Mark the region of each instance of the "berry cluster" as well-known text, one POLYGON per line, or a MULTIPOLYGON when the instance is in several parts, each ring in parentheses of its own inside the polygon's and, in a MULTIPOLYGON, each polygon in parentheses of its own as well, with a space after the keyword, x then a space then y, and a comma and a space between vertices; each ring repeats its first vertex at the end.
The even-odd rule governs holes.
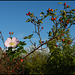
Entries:
POLYGON ((70 6, 66 5, 66 4, 65 2, 64 5, 65 6, 68 8, 70 6))
POLYGON ((51 18, 52 21, 57 19, 55 18, 51 18))
POLYGON ((47 11, 47 13, 52 12, 54 12, 52 11, 54 10, 49 8, 47 11))
MULTIPOLYGON (((68 23, 69 25, 70 19, 67 19, 65 24, 64 27, 67 28, 68 23)), ((61 23, 64 23, 63 18, 61 16, 59 20, 61 25, 61 23)))
POLYGON ((32 13, 30 12, 26 14, 28 16, 32 13))
POLYGON ((11 33, 10 31, 9 34, 13 34, 14 32, 11 33))
POLYGON ((53 9, 48 8, 50 9, 48 10, 53 12, 53 9))

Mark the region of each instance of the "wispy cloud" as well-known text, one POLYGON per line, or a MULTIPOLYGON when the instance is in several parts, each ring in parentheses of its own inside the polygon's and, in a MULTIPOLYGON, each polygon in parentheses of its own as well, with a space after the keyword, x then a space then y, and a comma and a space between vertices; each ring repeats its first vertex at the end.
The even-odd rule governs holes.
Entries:
POLYGON ((40 40, 36 38, 32 38, 32 40, 37 41, 38 41, 40 40))
MULTIPOLYGON (((32 40, 36 41, 40 41, 39 40, 38 38, 32 38, 32 40)), ((45 41, 49 39, 44 38, 41 40, 45 41)))
POLYGON ((23 39, 23 38, 25 34, 23 32, 22 34, 18 34, 17 37, 19 39, 23 39))

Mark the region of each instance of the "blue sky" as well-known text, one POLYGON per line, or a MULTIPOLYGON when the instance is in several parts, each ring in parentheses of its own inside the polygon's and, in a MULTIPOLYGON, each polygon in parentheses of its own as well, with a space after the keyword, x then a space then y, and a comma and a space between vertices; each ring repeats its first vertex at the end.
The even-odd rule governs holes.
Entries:
MULTIPOLYGON (((30 40, 23 40, 22 38, 25 36, 32 34, 34 30, 34 26, 33 24, 28 22, 26 24, 26 20, 30 17, 26 16, 26 12, 27 14, 30 10, 31 13, 34 13, 35 16, 39 17, 40 13, 40 12, 44 11, 42 12, 46 13, 48 8, 54 9, 58 9, 57 14, 62 8, 63 10, 63 5, 58 5, 59 2, 63 2, 62 3, 66 2, 67 4, 67 5, 71 6, 71 9, 75 8, 75 1, 0 1, 0 29, 2 32, 4 39, 4 41, 7 40, 8 36, 9 38, 9 32, 14 32, 13 36, 11 37, 15 37, 19 39, 18 40, 22 41, 26 41, 27 45, 24 47, 28 47, 32 44, 28 41, 30 40)), ((41 31, 41 34, 42 40, 46 40, 48 37, 48 36, 47 32, 51 30, 51 28, 53 25, 53 24, 49 19, 49 17, 47 18, 44 20, 43 19, 43 24, 41 25, 45 28, 41 31)), ((71 30, 70 32, 71 36, 75 37, 75 26, 73 26, 69 29, 71 30)), ((32 39, 32 42, 36 42, 38 44, 39 37, 38 39, 38 37, 35 33, 32 39)), ((3 45, 1 39, 0 40, 0 45, 3 49, 3 45)))

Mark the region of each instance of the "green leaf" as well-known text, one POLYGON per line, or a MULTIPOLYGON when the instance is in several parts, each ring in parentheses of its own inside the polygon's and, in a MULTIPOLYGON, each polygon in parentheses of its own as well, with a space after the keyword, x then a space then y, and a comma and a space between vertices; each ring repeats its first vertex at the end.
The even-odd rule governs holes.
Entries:
POLYGON ((62 2, 57 3, 60 4, 62 4, 62 2))
POLYGON ((22 39, 28 39, 28 37, 26 36, 22 39))
POLYGON ((32 34, 27 37, 26 35, 23 39, 32 39, 30 38, 34 35, 32 34))
POLYGON ((23 41, 20 41, 20 45, 26 45, 25 41, 21 42, 23 41))
POLYGON ((56 36, 58 36, 58 33, 56 33, 56 36))
POLYGON ((48 34, 50 35, 48 36, 52 36, 52 32, 50 30, 48 34))
POLYGON ((53 10, 55 11, 59 10, 57 9, 53 10))
POLYGON ((75 21, 75 18, 73 18, 72 21, 75 21))
POLYGON ((10 46, 7 51, 6 49, 6 51, 8 54, 9 55, 13 54, 12 53, 12 48, 10 46))
POLYGON ((56 14, 57 14, 57 12, 53 13, 56 14))
POLYGON ((32 20, 28 19, 27 18, 26 22, 30 22, 32 20))
POLYGON ((31 39, 33 35, 34 34, 32 34, 27 37, 30 39, 31 39))
POLYGON ((19 46, 21 47, 17 48, 17 51, 21 50, 22 48, 23 50, 23 46, 19 46))
POLYGON ((44 15, 44 13, 43 12, 39 13, 44 15))
POLYGON ((31 13, 30 17, 32 18, 33 16, 31 13))
POLYGON ((27 51, 25 50, 20 51, 23 53, 27 53, 27 51))
POLYGON ((19 47, 20 47, 20 42, 16 47, 16 48, 19 47))
POLYGON ((57 17, 57 15, 54 16, 57 17))
POLYGON ((43 23, 40 19, 39 23, 43 23))
POLYGON ((14 58, 16 58, 21 54, 21 50, 20 52, 16 52, 14 55, 14 58))
POLYGON ((10 57, 10 61, 13 61, 14 56, 12 54, 10 57))
POLYGON ((18 56, 16 52, 14 55, 14 58, 18 58, 16 57, 18 56))
POLYGON ((73 13, 73 11, 70 11, 70 13, 73 13))
POLYGON ((38 42, 41 43, 41 41, 38 42))

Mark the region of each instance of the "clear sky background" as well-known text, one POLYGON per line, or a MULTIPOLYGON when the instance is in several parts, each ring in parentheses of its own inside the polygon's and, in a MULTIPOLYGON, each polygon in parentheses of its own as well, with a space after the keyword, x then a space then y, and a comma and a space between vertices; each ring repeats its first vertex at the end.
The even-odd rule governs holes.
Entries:
MULTIPOLYGON (((43 11, 45 13, 47 13, 48 8, 54 9, 58 9, 57 14, 62 8, 63 10, 63 4, 59 5, 57 4, 60 2, 64 3, 65 2, 66 2, 67 5, 71 6, 70 10, 71 9, 75 8, 75 1, 4 1, 0 1, 0 29, 2 32, 4 39, 4 41, 7 40, 8 36, 9 38, 9 32, 14 32, 13 36, 11 37, 15 37, 19 39, 18 40, 22 41, 26 41, 27 45, 24 47, 28 47, 32 44, 28 41, 30 40, 26 40, 22 39, 23 37, 29 35, 33 33, 34 29, 34 25, 32 23, 28 22, 25 21, 29 18, 29 16, 26 16, 26 12, 27 14, 30 10, 31 13, 34 13, 35 16, 39 17, 40 13, 43 11)), ((41 31, 41 36, 43 41, 44 40, 48 39, 48 35, 47 32, 51 30, 51 28, 53 25, 52 21, 49 20, 49 17, 45 19, 44 18, 42 26, 45 28, 41 31)), ((75 26, 71 26, 70 31, 71 36, 75 37, 75 26)), ((37 35, 38 34, 34 34, 33 39, 32 37, 32 42, 36 42, 38 45, 38 41, 39 39, 37 35)), ((0 46, 3 48, 2 40, 0 38, 0 46)))

